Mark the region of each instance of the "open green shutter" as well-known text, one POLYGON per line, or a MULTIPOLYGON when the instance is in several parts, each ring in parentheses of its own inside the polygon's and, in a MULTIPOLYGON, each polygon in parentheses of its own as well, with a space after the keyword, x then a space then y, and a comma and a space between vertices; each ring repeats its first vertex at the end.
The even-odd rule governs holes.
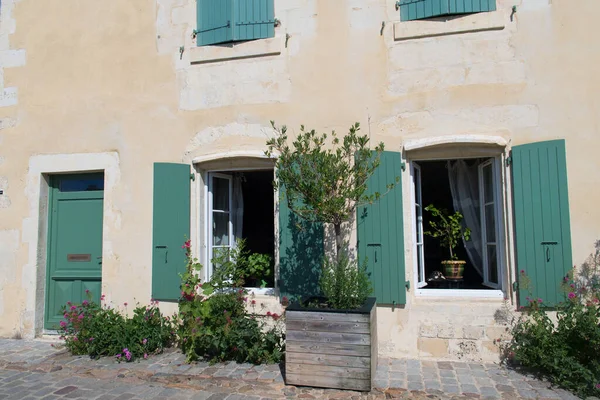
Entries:
POLYGON ((200 46, 222 43, 232 41, 233 0, 197 0, 197 27, 196 31, 197 45, 200 46))
POLYGON ((321 264, 324 254, 324 239, 323 224, 309 222, 300 218, 289 209, 285 195, 285 189, 280 187, 281 194, 279 204, 279 275, 278 284, 281 297, 285 296, 292 299, 320 294, 319 281, 321 269, 321 264))
POLYGON ((233 41, 258 39, 274 37, 274 24, 275 20, 274 13, 274 0, 233 0, 233 7, 234 24, 233 29, 233 41))
POLYGON ((359 207, 357 211, 358 245, 358 256, 361 263, 367 257, 368 264, 367 268, 378 304, 406 304, 405 269, 403 219, 402 190, 402 182, 395 180, 402 174, 400 153, 386 151, 381 154, 381 163, 367 183, 367 194, 373 194, 377 192, 383 195, 380 199, 369 205, 359 207), (395 187, 388 192, 387 185, 396 183, 395 187))
POLYGON ((400 0, 400 13, 401 21, 417 20, 439 16, 457 14, 462 14, 491 11, 496 11, 496 0, 400 0))
POLYGON ((190 166, 186 164, 154 163, 153 211, 153 249, 152 272, 152 297, 157 300, 168 301, 177 301, 180 296, 180 278, 179 274, 185 271, 186 262, 185 251, 182 247, 183 243, 190 234, 190 166))
POLYGON ((565 144, 565 140, 556 140, 529 144, 512 147, 512 162, 514 218, 517 268, 519 272, 524 271, 531 281, 531 288, 525 288, 522 279, 519 283, 520 305, 527 305, 526 296, 532 294, 534 298, 541 298, 545 305, 552 306, 565 299, 559 284, 572 266, 570 226, 565 144))

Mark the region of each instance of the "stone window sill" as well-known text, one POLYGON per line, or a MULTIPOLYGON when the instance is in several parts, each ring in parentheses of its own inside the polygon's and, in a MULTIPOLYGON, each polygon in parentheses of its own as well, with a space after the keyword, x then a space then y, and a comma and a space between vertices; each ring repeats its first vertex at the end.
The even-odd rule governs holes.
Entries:
POLYGON ((398 41, 431 37, 441 36, 484 31, 501 30, 505 28, 505 17, 503 13, 499 11, 493 12, 485 12, 467 15, 457 16, 449 16, 425 20, 398 22, 394 23, 394 40, 398 41))
POLYGON ((196 64, 209 63, 232 60, 277 55, 281 54, 284 44, 284 37, 276 37, 271 38, 219 45, 194 47, 190 49, 190 60, 191 64, 196 64))

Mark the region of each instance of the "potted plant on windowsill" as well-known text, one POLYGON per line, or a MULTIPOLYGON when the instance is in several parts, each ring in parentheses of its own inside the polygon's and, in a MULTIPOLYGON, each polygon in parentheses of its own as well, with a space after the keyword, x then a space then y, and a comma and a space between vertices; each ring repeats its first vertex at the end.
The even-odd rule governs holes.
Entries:
POLYGON ((463 215, 457 211, 452 215, 445 209, 438 209, 432 204, 424 208, 435 218, 429 221, 430 230, 423 233, 435 238, 439 238, 441 246, 449 249, 450 259, 441 261, 446 279, 462 279, 466 262, 457 258, 455 250, 460 239, 469 240, 471 232, 469 228, 462 225, 463 215))
MULTIPOLYGON (((370 296, 372 287, 366 272, 366 265, 351 257, 346 233, 359 205, 376 201, 382 194, 366 195, 367 182, 380 163, 380 156, 384 147, 382 142, 371 151, 368 137, 359 135, 359 123, 354 124, 341 140, 334 131, 329 135, 306 130, 302 126, 299 134, 290 147, 285 127, 278 128, 271 122, 277 135, 267 142, 267 156, 272 157, 277 153, 275 186, 279 188, 289 209, 302 220, 323 223, 332 228, 335 244, 334 250, 323 258, 320 282, 322 296, 295 301, 286 308, 286 380, 287 384, 370 391, 377 364, 376 299, 370 296)), ((388 190, 395 186, 393 182, 388 185, 388 190)))

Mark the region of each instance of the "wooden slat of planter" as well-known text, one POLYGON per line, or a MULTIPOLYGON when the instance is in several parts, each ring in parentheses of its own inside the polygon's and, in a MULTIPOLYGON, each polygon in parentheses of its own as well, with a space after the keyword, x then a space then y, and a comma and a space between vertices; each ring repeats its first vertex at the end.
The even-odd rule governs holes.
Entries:
POLYGON ((331 388, 340 388, 353 390, 368 391, 371 389, 371 379, 355 379, 340 377, 314 376, 304 375, 286 372, 286 383, 288 384, 302 386, 313 386, 331 388))
POLYGON ((343 367, 337 366, 315 365, 292 363, 286 363, 286 372, 295 374, 312 375, 335 377, 345 377, 355 379, 370 379, 370 368, 365 368, 343 367))
POLYGON ((370 320, 371 338, 375 338, 374 339, 371 344, 371 377, 374 379, 376 372, 378 361, 378 353, 377 330, 377 307, 373 307, 370 314, 370 320))
POLYGON ((370 345, 370 334, 364 334, 341 333, 323 332, 297 331, 288 331, 286 333, 286 340, 309 341, 307 342, 327 343, 350 344, 370 345))
POLYGON ((301 311, 286 311, 286 321, 291 321, 304 320, 313 321, 317 320, 331 322, 346 322, 369 323, 370 318, 369 314, 356 314, 334 313, 303 312, 301 311))
POLYGON ((297 331, 315 331, 328 332, 349 333, 370 334, 370 323, 342 322, 318 321, 312 321, 292 320, 287 322, 287 329, 297 331))
POLYGON ((335 366, 364 368, 371 368, 371 359, 367 356, 348 356, 324 354, 305 353, 297 352, 292 352, 288 349, 286 349, 286 363, 294 363, 309 364, 335 366))
POLYGON ((371 349, 370 345, 359 345, 330 343, 320 343, 291 340, 288 335, 286 338, 286 352, 296 352, 314 354, 322 354, 343 355, 369 357, 371 353, 371 349))

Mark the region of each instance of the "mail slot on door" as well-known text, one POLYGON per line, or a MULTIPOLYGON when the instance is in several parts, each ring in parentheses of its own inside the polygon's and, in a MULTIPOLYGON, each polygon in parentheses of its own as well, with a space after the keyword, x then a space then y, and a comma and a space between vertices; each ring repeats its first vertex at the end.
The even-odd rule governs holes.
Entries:
POLYGON ((91 254, 67 254, 67 261, 70 262, 90 262, 91 260, 91 254))

